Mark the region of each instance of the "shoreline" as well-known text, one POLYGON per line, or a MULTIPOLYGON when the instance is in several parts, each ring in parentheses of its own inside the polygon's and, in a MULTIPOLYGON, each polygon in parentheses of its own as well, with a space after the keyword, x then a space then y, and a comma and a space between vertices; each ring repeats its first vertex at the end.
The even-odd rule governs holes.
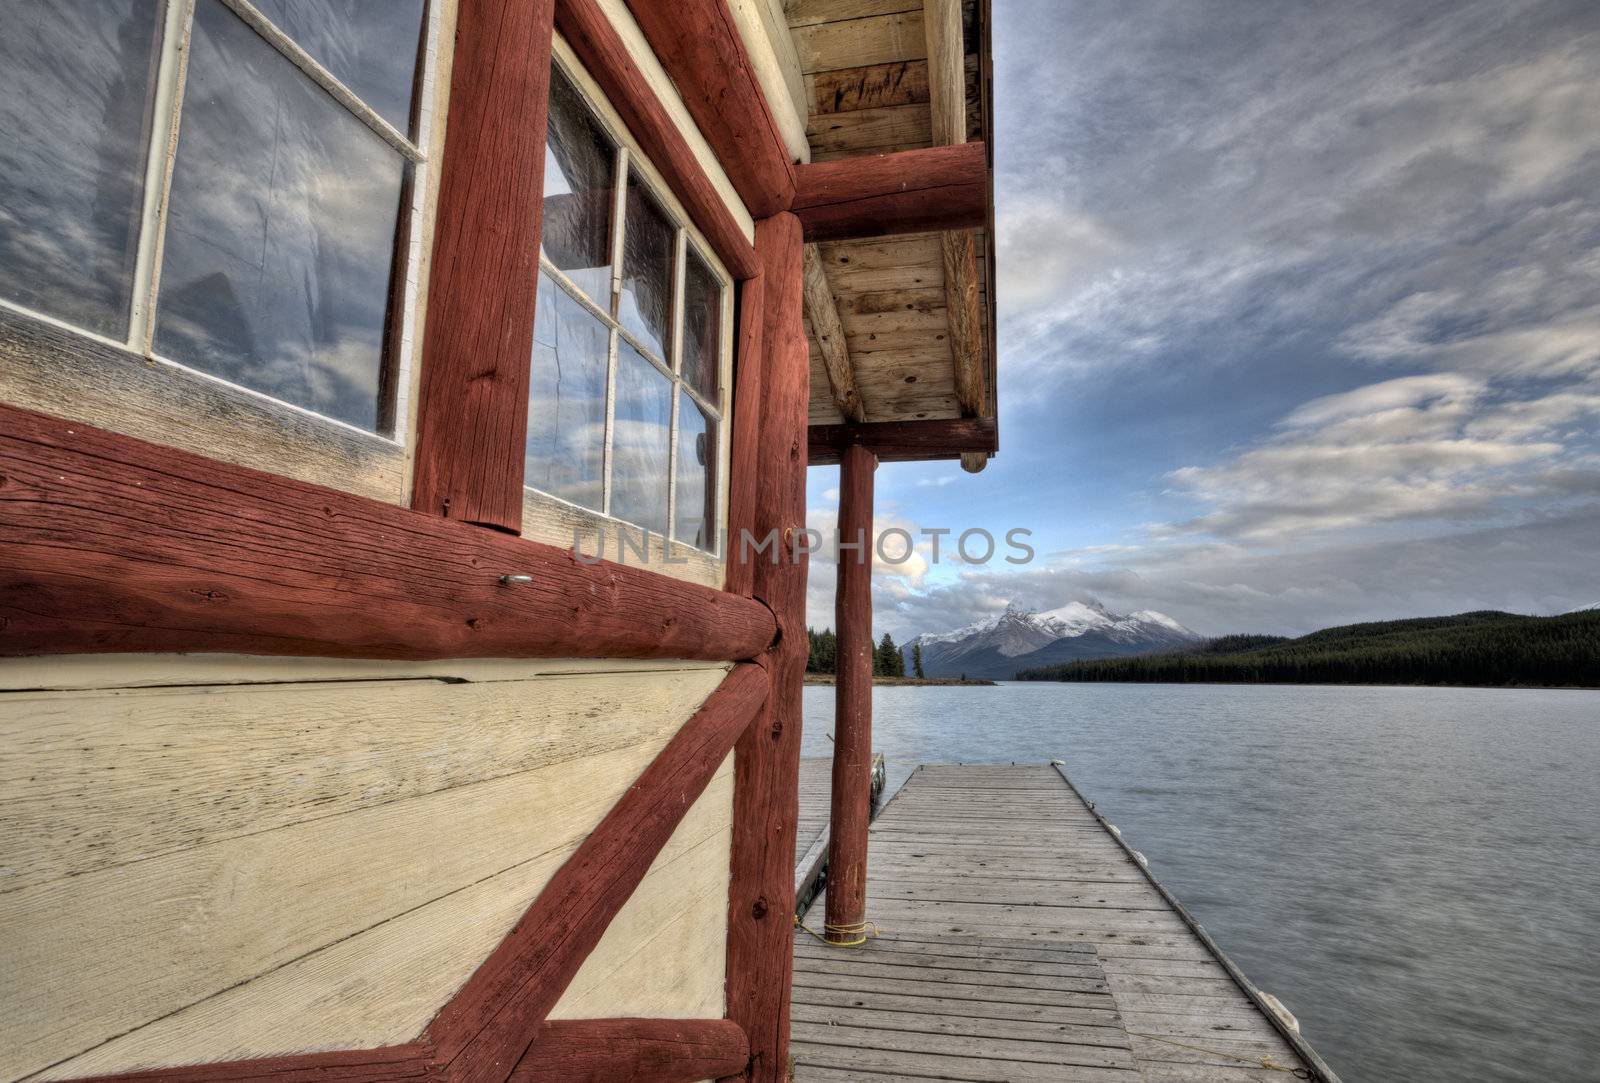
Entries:
MULTIPOLYGON (((965 686, 970 687, 997 686, 997 681, 985 679, 892 677, 891 677, 874 676, 871 681, 874 686, 965 686)), ((804 674, 804 685, 833 686, 837 683, 835 674, 809 673, 804 674)))

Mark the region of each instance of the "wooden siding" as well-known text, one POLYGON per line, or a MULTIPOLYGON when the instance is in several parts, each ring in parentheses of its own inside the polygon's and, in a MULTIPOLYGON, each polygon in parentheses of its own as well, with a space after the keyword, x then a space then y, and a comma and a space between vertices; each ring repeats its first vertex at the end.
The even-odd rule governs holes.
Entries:
MULTIPOLYGON (((265 682, 0 692, 0 777, 11 779, 0 835, 7 880, 0 887, 0 998, 0 1078, 62 1078, 131 1068, 409 1041, 505 934, 546 882, 725 674, 725 665, 695 665, 558 673, 549 664, 470 663, 428 678, 403 665, 386 680, 376 664, 354 680, 282 681, 281 663, 266 662, 265 682)), ((720 1017, 733 771, 728 761, 662 852, 557 1009, 568 1017, 606 1015, 720 1017)), ((125 685, 142 660, 122 660, 111 679, 125 685)), ((159 658, 157 679, 181 679, 182 667, 159 658)), ((249 662, 233 678, 248 682, 249 662)))

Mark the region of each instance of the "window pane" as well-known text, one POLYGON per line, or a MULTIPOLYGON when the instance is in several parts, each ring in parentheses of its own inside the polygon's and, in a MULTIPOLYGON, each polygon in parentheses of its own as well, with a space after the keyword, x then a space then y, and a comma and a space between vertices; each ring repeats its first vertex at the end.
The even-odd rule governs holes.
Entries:
POLYGON ((596 511, 603 510, 602 489, 609 329, 547 276, 540 274, 537 303, 524 479, 526 485, 596 511))
POLYGON ((165 246, 155 343, 158 352, 177 361, 367 429, 378 428, 388 294, 405 165, 403 158, 215 0, 202 0, 197 7, 165 246))
POLYGON ((612 214, 615 148, 598 127, 576 91, 558 69, 552 71, 544 183, 544 199, 541 247, 545 256, 603 308, 610 312, 612 214))
POLYGON ((619 346, 613 441, 612 515, 661 535, 666 533, 670 416, 673 387, 671 380, 624 341, 619 346))
POLYGON ((6 0, 0 10, 0 268, 0 297, 120 340, 126 333, 143 193, 150 110, 158 56, 160 5, 156 0, 6 0))
POLYGON ((258 10, 367 104, 402 132, 410 131, 413 87, 421 38, 424 0, 254 0, 258 10))
POLYGON ((717 424, 688 394, 680 391, 677 461, 677 484, 675 538, 708 551, 715 551, 716 510, 717 424))
POLYGON ((628 184, 624 240, 622 289, 619 318, 623 326, 660 357, 666 358, 670 337, 675 228, 633 175, 628 184))
POLYGON ((691 251, 688 255, 685 278, 685 301, 682 374, 684 379, 709 402, 717 403, 720 368, 720 339, 722 315, 722 285, 700 258, 691 251))

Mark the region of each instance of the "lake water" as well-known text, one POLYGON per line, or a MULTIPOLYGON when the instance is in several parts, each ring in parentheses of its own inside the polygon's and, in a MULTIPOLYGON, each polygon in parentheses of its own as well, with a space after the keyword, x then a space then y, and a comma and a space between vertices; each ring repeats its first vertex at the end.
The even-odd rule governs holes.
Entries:
MULTIPOLYGON (((874 689, 874 746, 886 755, 891 792, 921 763, 1066 761, 1068 772, 1259 987, 1278 996, 1300 1019, 1304 1034, 1347 1083, 1600 1080, 1600 692, 1360 687, 1044 684, 874 689)), ((830 755, 834 689, 807 687, 805 755, 830 755)))

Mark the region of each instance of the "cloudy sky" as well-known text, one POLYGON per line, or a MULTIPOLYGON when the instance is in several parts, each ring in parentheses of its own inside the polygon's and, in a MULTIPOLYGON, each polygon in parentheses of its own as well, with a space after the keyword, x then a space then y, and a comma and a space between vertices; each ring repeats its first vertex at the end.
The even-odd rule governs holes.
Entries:
MULTIPOLYGON (((1014 603, 1041 609, 1092 596, 1117 609, 1158 608, 1201 632, 1302 632, 1330 624, 1492 607, 1545 614, 1600 600, 1600 4, 1590 0, 1070 0, 994 0, 998 168, 1001 454, 976 477, 951 464, 887 464, 878 471, 879 526, 1031 529, 1038 556, 1029 566, 929 564, 927 551, 877 576, 878 630, 902 636, 948 629, 1014 603)), ((837 469, 814 468, 809 479, 813 526, 832 525, 837 469)), ((812 622, 832 624, 833 566, 813 559, 812 622)))

